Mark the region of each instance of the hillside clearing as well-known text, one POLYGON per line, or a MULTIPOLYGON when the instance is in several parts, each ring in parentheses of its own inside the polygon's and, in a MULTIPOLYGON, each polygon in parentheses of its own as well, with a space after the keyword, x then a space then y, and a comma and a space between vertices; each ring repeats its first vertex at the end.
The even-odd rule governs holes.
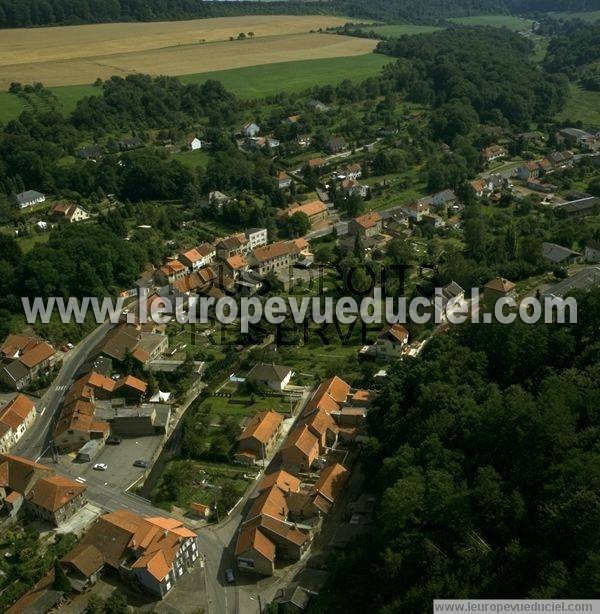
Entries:
POLYGON ((600 20, 600 9, 595 11, 581 12, 570 12, 550 13, 551 16, 560 19, 569 20, 578 19, 589 22, 594 22, 600 20))
POLYGON ((425 34, 431 33, 440 30, 441 28, 434 26, 424 26, 408 24, 399 24, 395 25, 367 26, 363 27, 367 32, 373 31, 381 36, 390 37, 398 37, 406 35, 425 34))
POLYGON ((527 20, 519 17, 506 15, 482 15, 478 16, 473 16, 457 18, 451 18, 447 21, 463 25, 472 26, 482 26, 505 27, 514 31, 522 31, 531 30, 532 20, 527 20))
POLYGON ((373 50, 378 41, 330 34, 311 33, 276 36, 208 44, 189 45, 85 58, 5 65, 0 67, 0 88, 6 89, 12 81, 27 83, 39 81, 48 86, 74 85, 94 82, 96 78, 106 79, 114 75, 125 76, 132 73, 182 75, 225 70, 234 68, 275 63, 323 58, 363 55, 373 50))
POLYGON ((589 91, 575 85, 571 85, 571 94, 568 100, 565 108, 556 118, 562 121, 570 121, 575 122, 580 121, 587 126, 596 126, 600 125, 600 92, 589 91))

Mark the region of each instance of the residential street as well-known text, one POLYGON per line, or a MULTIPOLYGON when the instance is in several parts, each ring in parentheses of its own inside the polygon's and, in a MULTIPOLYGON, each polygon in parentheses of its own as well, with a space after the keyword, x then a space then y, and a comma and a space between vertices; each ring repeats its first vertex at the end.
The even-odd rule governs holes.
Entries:
POLYGON ((75 375, 87 358, 91 351, 109 331, 114 326, 110 322, 106 322, 98 327, 64 356, 63 363, 59 373, 48 390, 37 404, 39 414, 32 427, 28 430, 12 453, 36 460, 42 456, 50 442, 51 427, 58 414, 58 410, 66 392, 73 381, 75 375))

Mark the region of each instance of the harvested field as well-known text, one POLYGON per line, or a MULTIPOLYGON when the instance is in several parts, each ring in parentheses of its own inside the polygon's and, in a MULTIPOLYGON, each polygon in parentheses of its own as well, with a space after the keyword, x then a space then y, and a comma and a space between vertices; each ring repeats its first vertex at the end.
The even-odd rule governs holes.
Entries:
MULTIPOLYGON (((125 53, 117 53, 68 59, 0 65, 0 89, 6 89, 13 80, 25 83, 40 81, 48 86, 71 85, 90 83, 99 77, 104 79, 114 75, 124 76, 133 73, 179 75, 217 71, 250 66, 292 61, 363 55, 371 51, 378 41, 328 34, 310 33, 259 37, 252 39, 176 46, 125 53)), ((250 30, 247 23, 244 29, 250 30)))
POLYGON ((25 64, 55 60, 65 60, 134 52, 183 45, 198 44, 202 42, 228 41, 231 36, 237 37, 239 33, 253 32, 255 38, 267 36, 304 33, 330 26, 343 25, 347 20, 339 17, 271 15, 260 16, 235 17, 166 22, 97 24, 91 25, 1 30, 0 40, 0 65, 25 64))

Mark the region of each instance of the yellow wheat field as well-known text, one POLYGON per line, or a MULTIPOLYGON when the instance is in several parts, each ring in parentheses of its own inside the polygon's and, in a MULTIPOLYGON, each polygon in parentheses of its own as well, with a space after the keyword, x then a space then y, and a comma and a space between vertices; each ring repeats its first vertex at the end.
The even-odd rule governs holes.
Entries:
POLYGON ((25 83, 40 81, 49 86, 85 84, 99 78, 136 73, 179 75, 215 71, 278 62, 360 55, 370 52, 377 42, 372 40, 317 33, 292 33, 293 29, 307 30, 334 24, 344 20, 317 16, 292 17, 282 16, 265 16, 143 24, 113 24, 76 27, 35 29, 27 30, 22 52, 15 55, 14 49, 8 50, 5 35, 15 36, 16 30, 3 30, 0 35, 0 88, 6 89, 13 80, 25 83), (200 43, 194 42, 192 37, 219 40, 226 32, 255 32, 254 39, 200 43), (55 38, 59 31, 67 32, 63 44, 55 38), (106 29, 110 37, 101 38, 95 29, 106 29), (184 38, 184 32, 187 42, 181 45, 175 42, 184 38), (93 36, 87 41, 86 32, 92 32, 93 36), (173 28, 170 39, 165 31, 173 28), (210 24, 217 22, 219 27, 209 28, 210 24), (40 47, 48 44, 47 51, 40 47), (160 25, 165 29, 161 36, 160 25))
POLYGON ((182 45, 229 40, 231 36, 237 37, 240 32, 253 32, 256 37, 301 33, 331 26, 343 25, 347 20, 338 17, 270 15, 264 16, 233 17, 167 22, 99 24, 76 26, 0 30, 0 65, 6 65, 41 61, 60 60, 139 51, 182 45))

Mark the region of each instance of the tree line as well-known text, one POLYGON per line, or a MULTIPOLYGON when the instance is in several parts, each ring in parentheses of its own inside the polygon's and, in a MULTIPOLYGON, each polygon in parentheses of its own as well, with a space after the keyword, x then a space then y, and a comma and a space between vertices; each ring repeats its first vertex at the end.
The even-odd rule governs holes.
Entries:
POLYGON ((516 14, 558 11, 584 11, 598 8, 595 0, 488 0, 371 0, 340 0, 305 2, 299 0, 266 2, 258 1, 199 2, 195 0, 0 0, 0 28, 28 27, 33 26, 96 23, 123 21, 156 21, 261 14, 314 14, 333 13, 345 16, 410 23, 434 23, 450 17, 496 13, 512 13, 516 14))

